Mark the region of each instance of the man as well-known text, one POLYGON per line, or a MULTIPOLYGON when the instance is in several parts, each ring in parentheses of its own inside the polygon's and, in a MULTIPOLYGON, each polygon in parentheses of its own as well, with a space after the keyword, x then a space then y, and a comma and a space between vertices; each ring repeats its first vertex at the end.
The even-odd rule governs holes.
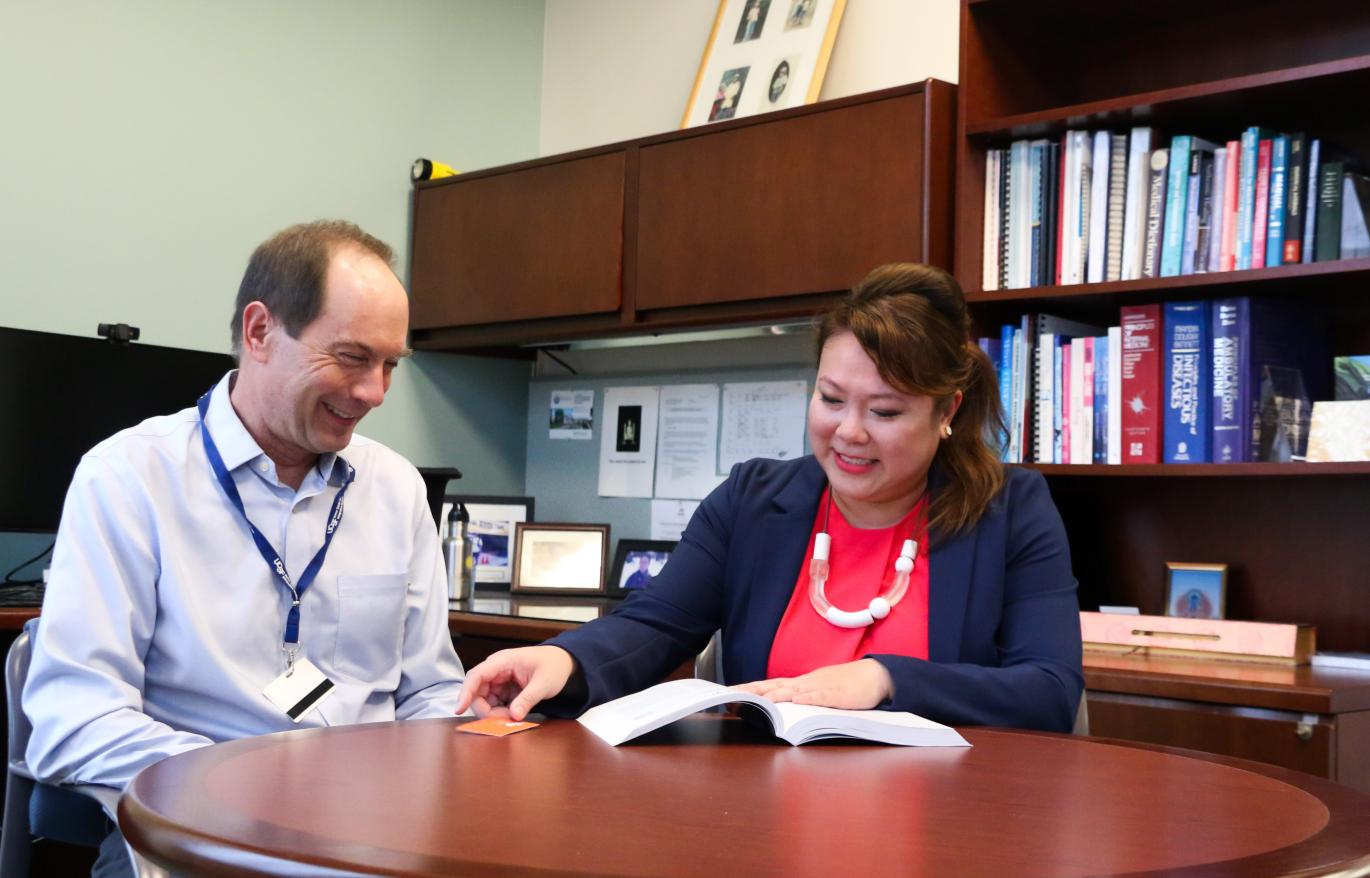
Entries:
POLYGON ((628 590, 640 589, 647 587, 653 579, 649 569, 650 563, 650 558, 646 553, 637 555, 638 569, 624 582, 623 589, 628 590))
MULTIPOLYGON (((448 634, 445 573, 421 478, 413 467, 389 449, 352 433, 358 421, 383 401, 394 368, 407 354, 408 303, 388 246, 347 222, 318 222, 288 228, 256 248, 240 286, 231 326, 237 367, 190 409, 144 422, 97 445, 80 462, 67 495, 23 703, 33 726, 26 759, 40 780, 123 788, 139 770, 168 756, 219 741, 295 728, 451 715, 464 675, 448 634)), ((101 863, 126 859, 116 831, 102 848, 101 863)))

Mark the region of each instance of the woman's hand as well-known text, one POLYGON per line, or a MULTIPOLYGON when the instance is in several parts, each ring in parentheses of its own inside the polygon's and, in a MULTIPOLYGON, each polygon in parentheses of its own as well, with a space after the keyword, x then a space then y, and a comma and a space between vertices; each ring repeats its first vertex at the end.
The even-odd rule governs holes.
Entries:
POLYGON ((468 672, 454 713, 461 714, 471 707, 478 717, 505 716, 520 722, 536 704, 560 693, 575 670, 574 660, 568 652, 556 646, 534 646, 496 652, 468 672))
POLYGON ((789 701, 793 703, 847 709, 873 709, 893 695, 894 689, 893 682, 885 667, 873 659, 862 659, 853 662, 823 667, 798 677, 769 679, 741 685, 737 688, 765 697, 775 702, 789 701))

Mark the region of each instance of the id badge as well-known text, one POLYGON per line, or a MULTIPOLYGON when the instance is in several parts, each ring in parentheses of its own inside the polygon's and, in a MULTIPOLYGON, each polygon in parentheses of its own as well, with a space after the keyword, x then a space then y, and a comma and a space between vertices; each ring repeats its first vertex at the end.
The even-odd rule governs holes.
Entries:
POLYGON ((299 723, 305 714, 315 707, 334 690, 336 685, 305 657, 301 656, 294 660, 292 668, 278 677, 263 690, 265 697, 285 712, 292 722, 299 723))

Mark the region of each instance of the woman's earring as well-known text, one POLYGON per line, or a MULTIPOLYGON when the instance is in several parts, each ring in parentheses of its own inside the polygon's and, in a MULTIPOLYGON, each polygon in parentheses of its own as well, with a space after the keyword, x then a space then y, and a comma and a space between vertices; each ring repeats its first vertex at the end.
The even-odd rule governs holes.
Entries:
POLYGON ((952 436, 952 428, 950 424, 946 424, 943 428, 943 433, 944 437, 949 438, 952 436))

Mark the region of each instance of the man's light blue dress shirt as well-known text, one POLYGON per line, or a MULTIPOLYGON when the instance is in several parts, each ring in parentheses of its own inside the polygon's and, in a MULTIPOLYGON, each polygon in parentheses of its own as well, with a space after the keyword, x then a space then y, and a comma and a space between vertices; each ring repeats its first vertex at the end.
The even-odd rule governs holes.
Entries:
MULTIPOLYGON (((287 667, 281 641, 291 598, 258 553, 244 521, 225 496, 207 461, 194 407, 124 430, 96 446, 81 460, 66 498, 23 705, 34 726, 27 762, 41 780, 123 787, 140 769, 167 756, 215 742, 296 728, 451 715, 464 674, 449 637, 445 572, 421 478, 413 466, 388 448, 357 435, 341 454, 357 471, 346 495, 343 518, 316 580, 301 598, 300 651, 338 686, 296 725, 261 693, 287 667)), ((275 467, 248 433, 230 404, 228 376, 213 391, 206 421, 250 516, 297 579, 322 544, 331 506, 346 473, 333 455, 324 455, 297 491, 277 480, 275 467)))

